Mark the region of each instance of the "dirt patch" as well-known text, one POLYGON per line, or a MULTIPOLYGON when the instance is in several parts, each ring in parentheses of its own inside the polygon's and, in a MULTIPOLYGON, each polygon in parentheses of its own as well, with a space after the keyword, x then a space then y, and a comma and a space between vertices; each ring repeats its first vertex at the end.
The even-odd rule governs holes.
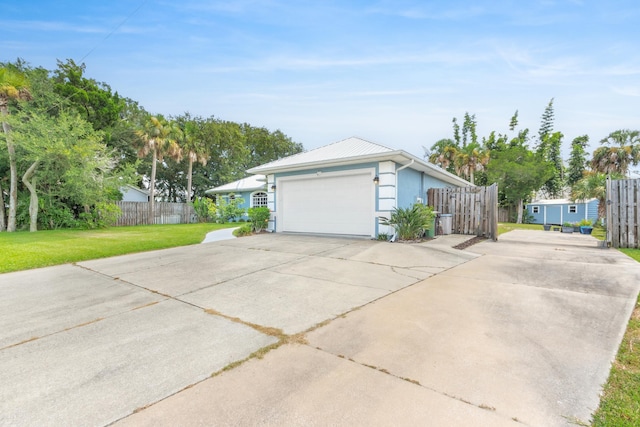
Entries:
POLYGON ((483 242, 484 241, 488 239, 485 237, 481 237, 477 236, 472 238, 453 247, 455 249, 463 250, 477 243, 483 242))

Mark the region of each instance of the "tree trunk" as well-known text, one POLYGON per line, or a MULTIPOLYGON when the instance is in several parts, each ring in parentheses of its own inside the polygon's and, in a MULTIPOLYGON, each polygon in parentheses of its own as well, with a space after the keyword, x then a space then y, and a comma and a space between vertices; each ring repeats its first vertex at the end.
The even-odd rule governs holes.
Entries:
POLYGON ((520 224, 522 223, 523 213, 523 200, 521 199, 518 200, 517 213, 517 223, 520 224))
POLYGON ((29 181, 33 176, 39 164, 39 161, 35 161, 29 168, 22 177, 22 181, 28 189, 30 193, 29 215, 30 219, 30 232, 37 232, 38 201, 38 197, 35 182, 35 178, 31 181, 29 181))
POLYGON ((154 207, 155 195, 155 181, 156 171, 157 155, 157 151, 154 147, 152 158, 152 166, 149 192, 150 190, 149 207, 149 211, 148 224, 155 224, 155 211, 154 207))
POLYGON ((186 202, 188 203, 192 201, 192 172, 193 160, 189 156, 188 175, 187 191, 186 198, 186 202))
POLYGON ((5 213, 5 206, 4 195, 0 184, 0 232, 4 231, 6 230, 5 213))
MULTIPOLYGON (((10 173, 9 209, 9 212, 7 226, 7 232, 14 232, 16 229, 17 194, 17 168, 15 151, 15 147, 10 138, 10 126, 3 120, 2 125, 6 138, 9 157, 10 173)), ((6 104, 2 104, 0 107, 0 114, 4 116, 8 115, 8 109, 6 104)))

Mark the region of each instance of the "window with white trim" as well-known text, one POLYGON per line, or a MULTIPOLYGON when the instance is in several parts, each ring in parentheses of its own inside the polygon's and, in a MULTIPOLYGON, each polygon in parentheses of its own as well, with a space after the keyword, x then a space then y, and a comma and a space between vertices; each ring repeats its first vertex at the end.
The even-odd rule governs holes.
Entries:
POLYGON ((252 207, 264 207, 268 206, 268 197, 266 192, 257 192, 253 194, 252 195, 252 204, 251 202, 252 207))
POLYGON ((532 213, 534 214, 538 214, 539 212, 539 206, 532 206, 532 213))
POLYGON ((568 208, 568 213, 575 213, 573 214, 577 213, 577 205, 569 205, 568 208))

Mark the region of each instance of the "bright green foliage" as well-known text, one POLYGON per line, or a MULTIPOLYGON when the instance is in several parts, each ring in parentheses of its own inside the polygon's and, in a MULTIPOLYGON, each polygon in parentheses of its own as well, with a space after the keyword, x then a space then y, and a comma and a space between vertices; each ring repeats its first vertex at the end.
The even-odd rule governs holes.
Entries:
POLYGON ((253 207, 248 209, 248 217, 251 224, 252 230, 257 233, 261 232, 263 230, 267 227, 268 221, 270 217, 270 212, 268 207, 253 207))
POLYGON ((572 146, 566 178, 566 184, 570 187, 572 187, 582 178, 587 166, 586 154, 586 148, 590 139, 586 134, 575 138, 572 142, 571 148, 572 146))
MULTIPOLYGON (((615 361, 612 366, 609 378, 604 387, 603 394, 600 405, 593 418, 592 427, 606 427, 610 426, 623 427, 635 427, 640 425, 640 296, 636 303, 635 309, 629 322, 615 361)), ((623 249, 624 253, 640 262, 640 249, 623 249)))
POLYGON ((95 130, 106 130, 116 123, 125 107, 124 101, 117 94, 113 94, 109 86, 84 77, 85 68, 84 64, 77 65, 73 60, 69 59, 65 62, 57 61, 58 68, 53 72, 53 80, 55 84, 55 91, 69 102, 85 120, 89 121, 95 130))
POLYGON ((228 200, 220 196, 217 205, 217 213, 219 222, 231 222, 236 221, 245 213, 244 209, 240 207, 244 202, 243 198, 236 197, 231 193, 228 200))
POLYGON ((389 225, 395 228, 397 236, 400 240, 414 240, 419 239, 433 226, 434 214, 431 207, 420 204, 415 204, 409 208, 395 208, 389 218, 381 217, 381 223, 384 225, 389 225))
MULTIPOLYGON (((588 172, 577 182, 573 185, 571 192, 571 198, 574 200, 586 200, 592 198, 597 198, 599 202, 598 207, 598 217, 603 219, 606 215, 606 184, 607 174, 599 172, 588 172)), ((623 179, 623 176, 615 173, 611 175, 612 179, 623 179)))
POLYGON ((555 132, 550 134, 548 133, 543 136, 544 145, 545 149, 541 153, 546 161, 553 165, 553 175, 545 182, 543 187, 547 194, 548 197, 553 199, 562 197, 564 183, 563 182, 563 171, 564 167, 561 155, 561 147, 563 136, 562 132, 555 132))
POLYGON ((216 206, 214 202, 210 199, 205 197, 198 197, 192 202, 196 215, 198 218, 198 222, 207 222, 216 216, 216 206))
POLYGON ((499 151, 492 153, 492 157, 487 167, 487 177, 489 182, 497 183, 506 202, 511 205, 518 207, 519 217, 518 223, 522 221, 522 207, 523 201, 527 200, 533 192, 540 188, 553 174, 553 166, 544 160, 540 154, 531 151, 519 141, 514 139, 510 145, 499 151))
POLYGON ((233 235, 237 237, 241 237, 251 235, 253 234, 253 228, 251 224, 249 223, 245 223, 235 230, 233 231, 233 235))
POLYGON ((110 202, 99 202, 88 212, 79 213, 79 219, 78 224, 80 228, 89 229, 106 228, 114 225, 120 217, 122 213, 121 209, 114 203, 110 202))
POLYGON ((208 232, 233 226, 232 224, 182 224, 178 225, 153 225, 122 227, 115 227, 99 230, 51 230, 34 233, 0 233, 0 253, 2 257, 0 264, 0 273, 36 268, 139 252, 201 243, 208 232))

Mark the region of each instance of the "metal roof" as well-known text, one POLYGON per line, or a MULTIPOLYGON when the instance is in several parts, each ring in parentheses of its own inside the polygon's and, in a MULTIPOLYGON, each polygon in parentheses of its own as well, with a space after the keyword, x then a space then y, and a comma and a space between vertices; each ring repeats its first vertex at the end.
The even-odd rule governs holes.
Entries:
POLYGON ((335 161, 369 155, 392 152, 393 150, 387 147, 355 137, 351 137, 331 144, 276 160, 249 170, 249 172, 256 171, 263 169, 277 169, 305 164, 328 161, 335 161))
POLYGON ((347 139, 312 150, 287 157, 250 169, 246 172, 252 173, 269 174, 273 173, 303 170, 322 167, 343 166, 366 162, 393 161, 401 165, 407 165, 413 169, 420 171, 437 178, 449 184, 459 187, 471 186, 471 183, 435 165, 401 150, 393 150, 387 147, 355 137, 347 139))
POLYGON ((205 191, 205 194, 213 194, 235 192, 259 190, 260 189, 266 189, 266 176, 257 174, 259 175, 254 175, 226 184, 205 191))
POLYGON ((594 198, 589 198, 591 199, 581 200, 559 199, 543 199, 531 201, 526 205, 560 205, 571 204, 590 203, 598 199, 594 198))

